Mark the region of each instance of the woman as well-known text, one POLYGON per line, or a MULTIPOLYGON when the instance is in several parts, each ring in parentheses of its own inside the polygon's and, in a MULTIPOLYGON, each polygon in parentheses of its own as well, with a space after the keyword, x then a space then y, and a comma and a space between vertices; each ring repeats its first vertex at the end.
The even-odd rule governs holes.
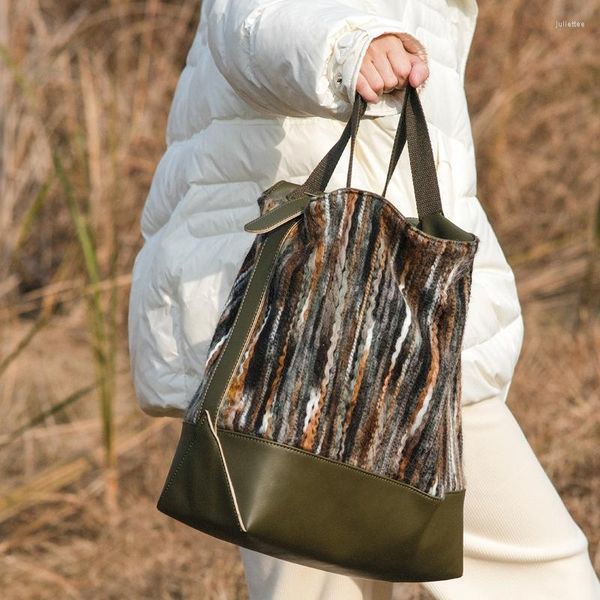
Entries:
MULTIPOLYGON (((134 265, 129 320, 132 370, 140 405, 150 415, 182 416, 201 379, 211 337, 233 281, 255 237, 242 227, 259 214, 256 197, 280 178, 301 184, 342 132, 357 90, 369 104, 363 119, 357 141, 353 181, 355 187, 377 191, 382 189, 406 80, 422 88, 420 95, 428 122, 445 213, 456 224, 479 237, 462 352, 462 387, 464 458, 468 488, 465 501, 465 551, 463 577, 425 585, 436 598, 467 600, 575 598, 588 600, 600 598, 600 585, 590 565, 586 538, 567 511, 505 403, 522 342, 523 323, 513 275, 477 197, 474 152, 463 82, 466 62, 478 12, 475 0, 319 0, 204 0, 198 32, 176 92, 168 123, 168 148, 157 169, 141 220, 145 243, 134 265)), ((341 576, 283 561, 241 548, 251 600, 351 600, 357 598, 392 598, 394 584, 341 576)), ((416 215, 408 158, 404 153, 386 195, 404 215, 416 215)), ((345 187, 345 162, 343 158, 327 189, 345 187)))

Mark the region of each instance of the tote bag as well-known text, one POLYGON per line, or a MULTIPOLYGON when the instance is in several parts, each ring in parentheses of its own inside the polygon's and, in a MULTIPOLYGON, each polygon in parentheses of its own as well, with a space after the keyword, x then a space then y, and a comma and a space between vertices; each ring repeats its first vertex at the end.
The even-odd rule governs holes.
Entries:
POLYGON ((461 577, 463 568, 463 501, 466 487, 462 461, 461 386, 461 345, 469 299, 473 261, 480 239, 449 221, 443 213, 428 130, 417 90, 407 84, 383 194, 350 186, 355 139, 367 105, 357 92, 352 113, 340 138, 302 185, 279 181, 259 196, 260 216, 244 226, 257 235, 235 279, 211 341, 204 377, 184 416, 180 439, 157 506, 161 512, 214 537, 289 561, 337 573, 387 581, 433 581, 461 577), (405 143, 407 141, 418 216, 406 218, 384 195, 405 143), (351 146, 346 188, 325 192, 325 188, 350 138, 351 146))

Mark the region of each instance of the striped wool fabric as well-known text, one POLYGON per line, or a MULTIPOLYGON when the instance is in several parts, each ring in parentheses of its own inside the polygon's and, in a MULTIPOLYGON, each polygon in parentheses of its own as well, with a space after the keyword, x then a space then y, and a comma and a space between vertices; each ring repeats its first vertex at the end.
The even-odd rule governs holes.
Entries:
MULTIPOLYGON (((462 437, 460 399, 460 350, 470 294, 472 268, 478 241, 446 240, 428 235, 406 220, 384 197, 354 188, 342 188, 314 198, 290 231, 279 254, 271 283, 248 341, 220 405, 216 421, 218 427, 269 439, 409 484, 427 494, 441 498, 447 492, 466 489, 462 464, 462 437)), ((192 401, 185 418, 195 421, 203 389, 226 343, 264 237, 261 233, 245 258, 222 313, 209 350, 204 380, 192 401)), ((275 207, 264 194, 259 200, 261 214, 275 207)))

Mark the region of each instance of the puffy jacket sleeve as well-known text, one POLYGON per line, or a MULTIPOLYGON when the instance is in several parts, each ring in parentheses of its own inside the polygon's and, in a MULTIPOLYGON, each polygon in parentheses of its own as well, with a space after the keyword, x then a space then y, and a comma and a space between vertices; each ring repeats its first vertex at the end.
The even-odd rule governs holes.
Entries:
MULTIPOLYGON (((413 33, 400 21, 379 16, 334 0, 311 2, 303 0, 216 0, 211 9, 206 13, 209 47, 219 70, 239 96, 258 111, 285 116, 319 116, 342 119, 347 117, 354 99, 354 92, 363 58, 371 40, 385 33, 413 33)), ((396 93, 388 93, 377 103, 370 103, 365 114, 373 116, 399 113, 401 106, 396 93)))

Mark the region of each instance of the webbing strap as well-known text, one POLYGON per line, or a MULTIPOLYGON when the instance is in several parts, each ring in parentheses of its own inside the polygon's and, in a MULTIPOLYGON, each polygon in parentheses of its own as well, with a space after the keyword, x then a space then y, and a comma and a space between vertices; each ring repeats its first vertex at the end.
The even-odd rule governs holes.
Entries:
MULTIPOLYGON (((415 88, 407 83, 405 90, 402 109, 393 144, 383 195, 387 192, 387 188, 405 145, 408 141, 409 158, 418 214, 420 218, 435 213, 443 213, 431 143, 425 118, 421 103, 415 88)), ((351 178, 355 144, 359 123, 366 111, 367 103, 357 91, 351 115, 339 139, 319 163, 304 183, 288 196, 291 201, 307 193, 317 194, 324 191, 344 151, 349 139, 351 143, 346 187, 351 187, 351 178)))

